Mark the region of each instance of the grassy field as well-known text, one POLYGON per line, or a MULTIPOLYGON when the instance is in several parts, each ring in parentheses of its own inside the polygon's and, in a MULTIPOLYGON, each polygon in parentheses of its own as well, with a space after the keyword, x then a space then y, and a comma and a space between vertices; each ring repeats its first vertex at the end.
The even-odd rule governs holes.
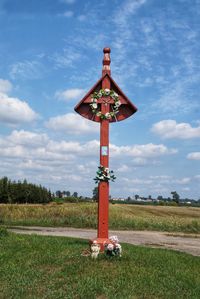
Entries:
MULTIPOLYGON (((142 230, 151 230, 175 232, 183 232, 200 233, 200 208, 194 207, 183 207, 161 206, 149 206, 117 204, 110 204, 109 213, 110 211, 109 222, 110 229, 142 230)), ((25 225, 48 226, 67 226, 85 228, 97 228, 97 203, 67 203, 65 204, 32 205, 0 205, 0 224, 9 225, 25 225)))
POLYGON ((30 299, 34 298, 53 299, 95 298, 102 299, 116 298, 149 299, 166 299, 170 298, 189 299, 200 299, 200 258, 191 256, 183 253, 160 249, 153 249, 123 244, 123 256, 120 258, 109 258, 102 254, 97 260, 93 260, 89 257, 81 256, 81 252, 88 247, 87 241, 83 240, 59 237, 44 237, 34 235, 30 236, 1 233, 0 229, 0 299, 30 299))

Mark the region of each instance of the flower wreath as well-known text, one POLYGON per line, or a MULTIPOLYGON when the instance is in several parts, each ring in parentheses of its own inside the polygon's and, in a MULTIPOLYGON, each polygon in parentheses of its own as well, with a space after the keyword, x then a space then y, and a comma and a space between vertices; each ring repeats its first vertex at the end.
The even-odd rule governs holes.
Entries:
POLYGON ((110 172, 109 168, 103 167, 105 166, 100 165, 98 168, 98 171, 96 173, 96 177, 94 178, 95 182, 95 183, 99 183, 101 181, 106 181, 106 182, 110 181, 110 180, 114 182, 116 178, 113 171, 111 170, 110 172))
POLYGON ((119 101, 119 96, 114 90, 106 89, 102 89, 98 92, 95 92, 92 94, 91 103, 90 105, 93 113, 102 119, 111 119, 113 116, 114 118, 119 111, 120 110, 118 110, 121 104, 120 99, 119 101), (108 112, 105 114, 98 110, 98 105, 97 100, 103 96, 105 97, 110 96, 114 101, 114 105, 112 105, 113 112, 108 112))

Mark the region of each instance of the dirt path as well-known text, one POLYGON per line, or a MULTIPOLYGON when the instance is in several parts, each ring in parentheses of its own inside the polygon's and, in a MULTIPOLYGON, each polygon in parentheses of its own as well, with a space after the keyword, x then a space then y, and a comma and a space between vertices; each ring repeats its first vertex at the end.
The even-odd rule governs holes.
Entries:
MULTIPOLYGON (((200 234, 195 235, 178 233, 173 233, 146 231, 123 231, 109 230, 110 235, 117 235, 121 243, 122 242, 137 245, 152 246, 150 247, 168 248, 184 252, 191 254, 195 256, 200 256, 200 234)), ((88 239, 94 239, 96 236, 96 230, 88 229, 82 229, 72 228, 64 227, 66 228, 40 227, 21 227, 19 226, 8 229, 11 231, 16 233, 25 234, 33 234, 53 236, 62 236, 79 238, 88 239)))

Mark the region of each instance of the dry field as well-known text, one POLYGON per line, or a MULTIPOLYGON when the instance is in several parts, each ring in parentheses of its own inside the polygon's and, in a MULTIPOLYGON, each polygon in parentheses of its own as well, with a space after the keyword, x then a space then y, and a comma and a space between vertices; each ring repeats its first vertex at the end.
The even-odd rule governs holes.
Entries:
MULTIPOLYGON (((200 233, 200 208, 196 207, 183 207, 161 206, 144 206, 138 205, 110 204, 109 212, 110 212, 109 223, 110 229, 150 230, 176 232, 183 232, 200 233)), ((47 226, 62 226, 86 228, 97 228, 97 203, 74 203, 54 204, 40 205, 31 205, 27 204, 23 205, 6 205, 4 204, 0 205, 0 224, 7 225, 24 225, 47 226)))

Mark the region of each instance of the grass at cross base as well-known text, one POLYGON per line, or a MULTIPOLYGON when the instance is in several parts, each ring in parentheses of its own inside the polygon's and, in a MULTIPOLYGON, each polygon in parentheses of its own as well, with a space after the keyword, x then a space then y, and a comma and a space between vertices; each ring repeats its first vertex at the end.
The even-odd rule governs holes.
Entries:
POLYGON ((123 244, 123 256, 120 258, 107 258, 102 254, 97 260, 93 260, 89 257, 81 256, 81 252, 88 247, 87 241, 79 239, 72 239, 72 238, 17 235, 10 233, 6 234, 2 233, 0 237, 0 299, 30 299, 34 298, 59 299, 68 299, 79 298, 88 299, 97 298, 101 299, 116 298, 134 299, 139 298, 153 299, 158 298, 200 299, 200 258, 181 253, 168 250, 147 248, 123 244))
MULTIPOLYGON (((121 204, 110 204, 109 209, 109 229, 142 230, 167 231, 170 232, 181 232, 200 233, 200 208, 196 207, 184 207, 162 206, 148 206, 121 204)), ((31 205, 27 204, 21 205, 0 204, 0 223, 6 225, 24 225, 47 226, 63 226, 85 228, 97 228, 97 203, 89 203, 74 203, 38 205, 31 205)))

